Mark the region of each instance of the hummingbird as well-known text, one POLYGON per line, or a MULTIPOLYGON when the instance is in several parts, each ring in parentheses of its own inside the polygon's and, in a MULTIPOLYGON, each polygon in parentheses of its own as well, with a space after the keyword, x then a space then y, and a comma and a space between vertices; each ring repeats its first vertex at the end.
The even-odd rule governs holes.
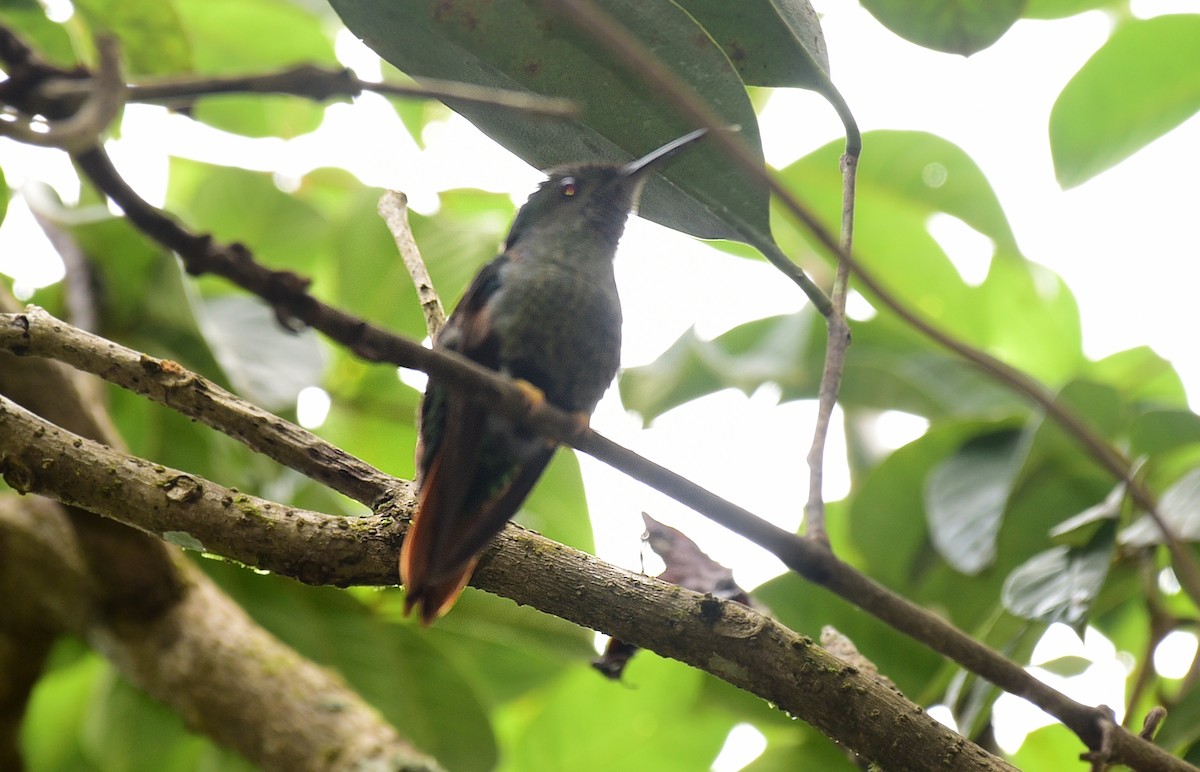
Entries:
MULTIPOLYGON (((622 313, 612 265, 618 242, 650 174, 707 132, 700 128, 626 164, 584 163, 555 167, 517 213, 500 254, 480 270, 433 343, 434 348, 456 352, 516 380, 534 405, 544 400, 587 421, 619 368, 622 313)), ((552 457, 556 443, 491 412, 477 402, 430 377, 420 411, 416 459, 418 504, 400 554, 400 575, 406 590, 405 613, 418 606, 421 623, 428 625, 450 610, 468 581, 483 549, 516 513, 552 457)))

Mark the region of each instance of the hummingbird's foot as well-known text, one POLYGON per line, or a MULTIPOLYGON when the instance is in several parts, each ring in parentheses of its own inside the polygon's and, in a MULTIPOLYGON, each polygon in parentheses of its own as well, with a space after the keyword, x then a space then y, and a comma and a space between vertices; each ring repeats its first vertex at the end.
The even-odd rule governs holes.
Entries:
POLYGON ((520 378, 514 380, 515 384, 522 393, 526 406, 527 413, 531 413, 542 406, 547 401, 544 392, 532 383, 526 380, 520 378))
POLYGON ((581 411, 575 411, 570 414, 574 426, 571 435, 574 439, 580 437, 590 429, 590 416, 587 412, 581 411))

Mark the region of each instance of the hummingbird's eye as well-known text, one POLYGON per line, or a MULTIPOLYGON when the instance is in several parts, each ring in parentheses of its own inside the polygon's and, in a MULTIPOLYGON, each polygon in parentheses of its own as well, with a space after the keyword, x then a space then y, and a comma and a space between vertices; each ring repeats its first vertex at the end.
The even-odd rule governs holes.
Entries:
POLYGON ((569 198, 575 196, 578 191, 578 185, 576 179, 571 176, 566 176, 560 181, 559 185, 561 196, 569 198))

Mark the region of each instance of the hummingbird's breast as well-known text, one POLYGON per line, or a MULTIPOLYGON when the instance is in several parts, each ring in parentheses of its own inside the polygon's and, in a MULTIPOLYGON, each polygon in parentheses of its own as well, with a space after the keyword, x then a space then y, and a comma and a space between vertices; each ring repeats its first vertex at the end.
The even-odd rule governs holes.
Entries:
POLYGON ((610 261, 585 267, 548 261, 519 261, 510 266, 490 311, 501 342, 501 366, 510 376, 526 380, 543 390, 550 402, 566 410, 591 412, 615 376, 619 366, 621 337, 621 308, 610 261))

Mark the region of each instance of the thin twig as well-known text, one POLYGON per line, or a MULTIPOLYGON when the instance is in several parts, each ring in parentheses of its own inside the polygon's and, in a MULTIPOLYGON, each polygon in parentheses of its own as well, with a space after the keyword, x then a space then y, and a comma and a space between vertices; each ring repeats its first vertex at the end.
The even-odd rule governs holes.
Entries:
MULTIPOLYGON (((1132 462, 1097 433, 1071 409, 1059 402, 1047 387, 1028 374, 950 335, 905 305, 842 245, 799 198, 765 169, 762 162, 740 137, 720 130, 724 121, 638 40, 588 0, 540 0, 548 10, 566 17, 608 50, 615 60, 625 63, 683 117, 697 127, 708 127, 712 132, 711 139, 744 172, 764 181, 787 209, 829 253, 849 266, 862 286, 905 323, 939 345, 984 371, 1002 384, 1030 400, 1077 441, 1079 445, 1116 479, 1126 483, 1137 505, 1146 511, 1162 532, 1182 587, 1193 601, 1200 605, 1200 566, 1159 512, 1154 496, 1134 474, 1132 462)), ((814 284, 815 294, 804 288, 820 312, 828 317, 832 305, 814 284)), ((777 255, 767 254, 768 259, 794 280, 795 264, 781 265, 777 255)))
MULTIPOLYGON (((850 276, 850 265, 840 258, 831 295, 832 308, 828 320, 826 355, 818 395, 818 409, 813 438, 807 460, 810 472, 808 500, 805 507, 805 533, 810 537, 828 546, 829 541, 825 525, 825 510, 823 494, 823 475, 826 442, 833 409, 836 404, 851 335, 845 312, 850 276)), ((842 226, 842 247, 849 254, 853 243, 856 173, 858 161, 857 150, 862 145, 856 125, 851 122, 846 126, 848 134, 847 148, 841 160, 843 177, 842 226)))
MULTIPOLYGON (((579 114, 579 106, 570 99, 544 96, 520 91, 482 87, 478 85, 424 78, 420 84, 404 84, 363 80, 348 68, 332 68, 309 64, 303 64, 274 72, 215 76, 170 76, 131 83, 128 87, 128 101, 183 106, 207 96, 247 93, 269 93, 289 95, 320 101, 340 96, 355 97, 366 91, 402 98, 431 99, 496 106, 547 117, 572 117, 579 114)), ((85 80, 61 80, 47 85, 47 95, 53 97, 69 97, 88 92, 92 86, 85 80)))
POLYGON ((0 119, 0 136, 6 136, 31 145, 60 148, 70 152, 80 151, 97 143, 100 137, 124 107, 125 87, 120 68, 120 50, 116 39, 106 34, 95 39, 99 65, 86 93, 86 97, 76 111, 65 118, 49 121, 44 130, 40 130, 27 118, 20 116, 8 120, 0 119))
POLYGON ((378 202, 378 212, 385 222, 394 239, 399 253, 412 279, 425 320, 427 332, 431 338, 435 338, 445 322, 445 313, 439 296, 435 288, 412 232, 408 217, 407 196, 398 191, 386 191, 378 202))

